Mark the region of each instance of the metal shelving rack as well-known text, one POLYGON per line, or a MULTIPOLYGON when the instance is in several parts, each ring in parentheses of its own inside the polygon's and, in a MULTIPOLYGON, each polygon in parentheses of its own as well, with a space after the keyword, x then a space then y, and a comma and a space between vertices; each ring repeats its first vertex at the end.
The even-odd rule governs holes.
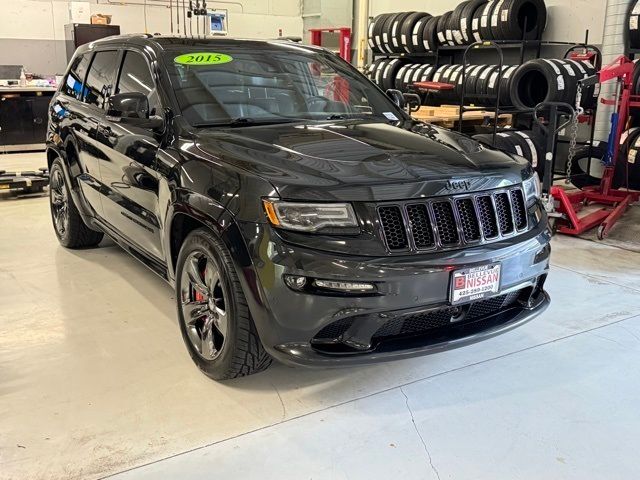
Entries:
MULTIPOLYGON (((473 96, 477 98, 488 98, 495 99, 495 105, 493 109, 481 106, 465 106, 466 88, 466 67, 473 64, 467 62, 469 52, 490 49, 496 50, 499 58, 498 71, 502 71, 504 64, 504 49, 518 49, 520 64, 524 63, 528 52, 534 53, 530 59, 537 59, 541 57, 543 47, 568 47, 563 57, 567 58, 573 51, 581 49, 596 52, 597 61, 594 65, 596 70, 600 69, 602 58, 600 50, 595 46, 589 44, 589 30, 586 30, 584 43, 574 42, 554 41, 535 39, 522 39, 517 41, 507 40, 488 40, 476 42, 469 45, 439 46, 436 50, 422 53, 375 53, 373 58, 403 58, 416 60, 435 59, 434 65, 438 67, 445 64, 440 62, 442 57, 448 57, 448 64, 452 64, 456 53, 463 52, 462 87, 459 109, 458 131, 462 131, 464 113, 470 111, 488 110, 494 112, 492 145, 495 145, 495 138, 498 132, 498 122, 500 115, 507 114, 517 115, 522 114, 534 115, 535 108, 519 109, 515 107, 500 107, 501 82, 498 82, 496 95, 473 96)), ((596 107, 584 113, 584 120, 589 121, 591 125, 589 141, 576 141, 577 145, 592 147, 594 139, 596 119, 596 107)), ((560 180, 569 178, 565 171, 556 171, 554 157, 553 166, 553 180, 560 180)), ((628 49, 628 54, 640 55, 640 49, 628 49)), ((590 153, 586 172, 590 172, 591 164, 591 153, 590 153)), ((557 139, 556 143, 568 143, 567 140, 557 139)), ((533 117, 531 121, 532 129, 534 122, 533 117)), ((541 36, 538 31, 536 38, 541 36)), ((526 22, 523 31, 526 31, 526 22)))

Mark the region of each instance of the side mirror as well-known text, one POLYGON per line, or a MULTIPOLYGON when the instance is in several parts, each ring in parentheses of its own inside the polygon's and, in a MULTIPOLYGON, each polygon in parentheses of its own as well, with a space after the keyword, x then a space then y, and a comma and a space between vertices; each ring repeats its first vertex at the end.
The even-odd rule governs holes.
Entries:
POLYGON ((386 92, 387 96, 399 107, 404 109, 405 104, 405 100, 403 95, 402 92, 396 89, 387 89, 386 92))
POLYGON ((156 115, 149 117, 149 104, 147 96, 142 93, 134 92, 111 95, 107 101, 107 119, 114 122, 119 122, 153 130, 161 129, 164 124, 164 120, 160 117, 156 115))
POLYGON ((139 93, 124 93, 114 95, 108 98, 107 105, 107 115, 111 121, 121 121, 128 118, 143 119, 149 118, 149 104, 146 95, 139 93))

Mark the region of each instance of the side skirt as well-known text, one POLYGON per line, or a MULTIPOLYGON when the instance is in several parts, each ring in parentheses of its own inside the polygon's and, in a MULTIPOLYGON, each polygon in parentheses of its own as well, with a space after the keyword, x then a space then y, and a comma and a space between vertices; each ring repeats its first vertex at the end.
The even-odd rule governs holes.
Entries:
POLYGON ((168 270, 166 263, 157 260, 147 255, 134 245, 128 241, 107 224, 99 219, 95 218, 90 219, 92 228, 96 228, 102 231, 128 253, 138 260, 150 269, 168 283, 173 286, 169 279, 168 270))

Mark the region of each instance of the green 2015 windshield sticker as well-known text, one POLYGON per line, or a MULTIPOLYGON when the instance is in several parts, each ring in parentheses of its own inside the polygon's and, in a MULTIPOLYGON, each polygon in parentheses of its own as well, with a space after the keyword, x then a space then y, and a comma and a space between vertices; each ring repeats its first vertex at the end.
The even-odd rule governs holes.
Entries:
POLYGON ((195 53, 183 54, 174 58, 174 62, 178 64, 190 66, 215 65, 227 63, 231 62, 233 59, 230 55, 213 52, 197 52, 195 53))

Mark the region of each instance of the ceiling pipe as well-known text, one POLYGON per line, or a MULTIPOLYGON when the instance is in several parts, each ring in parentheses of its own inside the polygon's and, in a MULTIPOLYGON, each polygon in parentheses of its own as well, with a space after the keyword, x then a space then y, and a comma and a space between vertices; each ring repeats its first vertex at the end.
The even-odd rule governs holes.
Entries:
MULTIPOLYGON (((144 0, 137 1, 127 0, 97 0, 97 4, 104 4, 120 6, 145 6, 144 0)), ((156 7, 169 8, 172 0, 146 0, 146 5, 156 7)), ((234 5, 240 7, 240 13, 244 13, 244 7, 242 3, 233 1, 216 1, 215 4, 234 5)))

